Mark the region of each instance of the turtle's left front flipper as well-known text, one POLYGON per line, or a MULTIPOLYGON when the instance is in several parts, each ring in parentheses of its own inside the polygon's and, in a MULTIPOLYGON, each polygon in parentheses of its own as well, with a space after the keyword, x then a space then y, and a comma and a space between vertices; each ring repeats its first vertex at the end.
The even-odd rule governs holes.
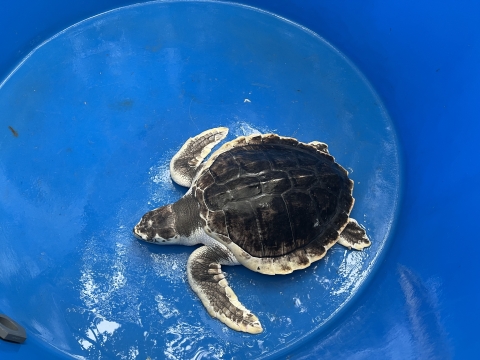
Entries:
POLYGON ((172 179, 178 184, 186 187, 190 187, 197 170, 200 165, 207 155, 211 152, 212 148, 228 135, 228 128, 224 127, 218 127, 220 128, 209 129, 194 137, 188 139, 178 152, 175 154, 170 163, 170 171, 172 179))
POLYGON ((227 250, 219 246, 202 246, 193 252, 188 260, 187 269, 188 279, 192 288, 199 297, 211 316, 218 319, 231 328, 235 330, 255 334, 262 332, 263 330, 258 318, 254 315, 241 304, 233 291, 229 286, 221 269, 221 265, 234 265, 238 264, 235 258, 229 254, 227 250))
POLYGON ((355 219, 349 218, 348 222, 346 226, 340 235, 338 243, 350 249, 362 250, 367 247, 368 247, 372 244, 367 236, 365 229, 360 225, 358 223, 355 219))

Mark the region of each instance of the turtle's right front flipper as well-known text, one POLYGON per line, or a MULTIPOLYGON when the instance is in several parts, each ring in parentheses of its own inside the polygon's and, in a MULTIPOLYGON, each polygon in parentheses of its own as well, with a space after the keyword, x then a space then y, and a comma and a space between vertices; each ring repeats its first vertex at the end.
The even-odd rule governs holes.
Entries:
POLYGON ((170 163, 170 171, 172 179, 178 184, 186 187, 190 187, 197 170, 205 157, 211 152, 212 148, 228 135, 228 128, 222 127, 207 130, 196 136, 188 139, 185 143, 172 159, 170 163))
POLYGON ((263 330, 258 318, 254 315, 241 304, 233 291, 229 286, 221 269, 221 264, 228 265, 234 265, 238 264, 234 257, 227 252, 227 250, 218 246, 202 246, 193 252, 188 260, 187 269, 188 279, 192 288, 199 297, 211 316, 218 319, 231 328, 235 330, 255 334, 262 332, 263 330))

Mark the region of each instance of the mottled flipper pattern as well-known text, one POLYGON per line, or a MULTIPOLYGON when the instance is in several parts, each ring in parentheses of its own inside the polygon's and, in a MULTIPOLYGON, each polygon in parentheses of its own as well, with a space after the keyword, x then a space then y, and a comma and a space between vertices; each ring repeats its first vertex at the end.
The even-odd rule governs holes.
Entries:
POLYGON ((218 319, 231 328, 235 330, 255 334, 262 332, 263 330, 258 318, 254 315, 241 304, 233 291, 229 286, 224 274, 221 269, 221 264, 226 265, 236 265, 238 263, 234 256, 226 248, 215 246, 203 246, 194 251, 189 258, 187 266, 188 278, 190 284, 192 288, 199 297, 211 316, 218 319))
POLYGON ((367 247, 368 247, 372 244, 367 236, 365 229, 360 225, 358 223, 355 219, 349 218, 347 225, 342 232, 338 240, 338 243, 350 249, 362 250, 367 247))
POLYGON ((186 187, 190 187, 193 180, 200 165, 205 158, 211 152, 212 148, 225 138, 228 133, 228 128, 220 127, 205 131, 191 139, 190 137, 172 159, 170 163, 170 171, 172 179, 178 184, 186 187))

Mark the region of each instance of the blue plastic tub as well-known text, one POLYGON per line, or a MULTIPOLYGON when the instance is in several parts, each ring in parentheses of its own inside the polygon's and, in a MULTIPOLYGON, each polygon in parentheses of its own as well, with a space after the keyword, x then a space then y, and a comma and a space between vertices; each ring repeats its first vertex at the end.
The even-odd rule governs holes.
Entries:
POLYGON ((480 321, 478 275, 475 246, 475 209, 479 201, 478 118, 480 91, 478 5, 444 1, 432 5, 409 2, 246 1, 240 3, 209 1, 168 1, 136 4, 128 1, 87 1, 78 4, 50 1, 6 2, 0 15, 0 139, 0 314, 6 314, 24 327, 29 338, 22 344, 0 341, 0 359, 106 358, 137 359, 235 358, 344 359, 472 359, 480 357, 477 325, 480 321), (240 267, 225 268, 230 284, 241 300, 261 318, 265 331, 258 335, 236 333, 209 316, 186 282, 185 265, 192 248, 150 246, 135 239, 130 230, 145 211, 179 199, 186 190, 172 183, 168 174, 168 160, 186 139, 214 126, 229 126, 229 139, 258 132, 274 132, 306 141, 326 141, 334 157, 352 173, 356 202, 352 215, 367 228, 373 246, 359 253, 334 245, 326 258, 307 269, 285 276, 267 277, 240 267))

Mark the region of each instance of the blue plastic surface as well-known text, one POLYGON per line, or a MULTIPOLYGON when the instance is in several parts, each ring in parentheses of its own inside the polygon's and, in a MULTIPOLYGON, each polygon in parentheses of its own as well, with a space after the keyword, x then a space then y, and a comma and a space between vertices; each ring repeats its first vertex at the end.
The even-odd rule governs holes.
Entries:
MULTIPOLYGON (((12 76, 0 90, 2 101, 1 183, 1 235, 0 310, 22 323, 33 336, 23 345, 0 343, 0 352, 6 359, 67 357, 67 353, 97 358, 99 348, 105 357, 146 358, 243 355, 269 345, 265 356, 282 347, 278 337, 282 325, 270 320, 272 332, 264 338, 245 338, 225 330, 207 315, 176 274, 192 249, 149 247, 136 243, 122 226, 135 222, 144 209, 179 197, 184 189, 170 186, 161 167, 187 136, 212 125, 230 125, 235 132, 270 129, 308 140, 325 135, 337 160, 353 168, 352 178, 369 178, 376 157, 388 156, 377 147, 380 126, 352 120, 353 133, 335 133, 336 126, 314 122, 318 114, 336 107, 331 103, 314 103, 315 94, 294 94, 307 98, 302 108, 283 101, 303 87, 279 87, 278 97, 259 85, 256 94, 248 94, 249 63, 234 63, 251 55, 241 53, 231 57, 229 64, 206 62, 194 52, 212 41, 206 38, 181 67, 175 49, 159 47, 157 53, 160 64, 171 64, 167 71, 162 66, 152 74, 142 73, 140 50, 131 49, 132 58, 124 57, 125 47, 116 52, 114 44, 130 44, 128 27, 124 38, 116 36, 125 23, 123 18, 113 33, 87 37, 88 32, 54 39, 65 42, 44 54, 44 68, 27 67, 33 56, 15 73, 26 80, 22 84, 12 76), (111 343, 117 334, 137 336, 139 312, 155 313, 165 318, 144 331, 158 334, 158 340, 170 342, 171 352, 149 353, 138 338, 128 345, 111 343), (236 86, 221 85, 222 92, 202 71, 177 84, 184 69, 218 69, 224 78, 236 73, 236 86), (161 323, 178 315, 164 303, 172 300, 191 306, 185 322, 167 332, 161 323), (152 300, 148 274, 145 257, 161 277, 171 281, 171 287, 152 300), (79 346, 95 338, 92 353, 73 350, 72 336, 79 346), (77 62, 58 61, 67 47, 76 51, 77 62), (157 266, 167 253, 175 258, 171 271, 157 266), (349 155, 343 136, 364 147, 349 155), (124 316, 123 322, 90 311, 99 309, 124 316), (201 347, 194 350, 180 340, 195 341, 195 335, 201 336, 201 347), (121 274, 138 275, 138 289, 132 293, 134 276, 125 284, 121 274), (204 336, 213 333, 231 347, 219 346, 204 336), (122 307, 121 295, 129 305, 133 296, 138 300, 138 307, 122 307), (75 69, 70 79, 65 77, 67 67, 75 69), (298 109, 304 116, 294 119, 298 109), (161 77, 167 85, 155 83, 161 77), (105 61, 97 61, 105 53, 105 61)), ((357 296, 323 326, 308 335, 300 332, 297 343, 289 345, 282 355, 292 358, 417 358, 421 359, 476 358, 480 355, 476 326, 479 320, 476 251, 469 243, 476 238, 474 218, 478 196, 478 100, 480 91, 478 6, 443 1, 430 8, 409 1, 403 3, 368 1, 353 5, 349 2, 259 1, 247 3, 279 14, 313 30, 349 57, 378 92, 393 122, 403 154, 403 186, 400 211, 395 217, 395 231, 384 230, 390 245, 357 296)), ((80 9, 55 1, 41 3, 44 8, 9 4, 0 17, 2 32, 0 73, 4 79, 32 48, 69 25, 124 2, 85 2, 80 9)), ((273 284, 242 269, 227 269, 233 287, 259 308, 266 307, 250 289, 273 284)), ((300 69, 275 59, 262 76, 270 81, 275 78, 267 70, 285 72, 276 85, 284 85, 293 79, 304 79, 308 89, 318 87, 303 66, 319 63, 306 57, 300 69)), ((358 99, 359 94, 369 94, 362 83, 342 83, 341 79, 356 78, 341 61, 335 65, 348 72, 335 75, 331 83, 346 89, 346 99, 358 99)), ((307 324, 312 308, 301 313, 303 301, 285 304, 294 322, 307 324)), ((369 201, 372 187, 356 185, 357 206, 369 201)), ((258 34, 240 33, 244 46, 262 41, 258 34)), ((360 117, 368 109, 381 114, 381 108, 358 102, 360 117)), ((266 22, 249 22, 244 29, 261 25, 274 32, 268 16, 266 22)), ((317 274, 314 269, 294 278, 294 289, 303 278, 317 274)), ((281 59, 292 60, 301 53, 283 50, 281 59)), ((384 186, 398 191, 395 172, 384 186)), ((189 27, 199 23, 194 10, 189 27)), ((155 46, 144 51, 155 55, 155 46)), ((397 144, 391 135, 386 144, 397 144)), ((283 288, 282 279, 272 283, 283 288)), ((287 42, 291 33, 281 33, 287 42)))

